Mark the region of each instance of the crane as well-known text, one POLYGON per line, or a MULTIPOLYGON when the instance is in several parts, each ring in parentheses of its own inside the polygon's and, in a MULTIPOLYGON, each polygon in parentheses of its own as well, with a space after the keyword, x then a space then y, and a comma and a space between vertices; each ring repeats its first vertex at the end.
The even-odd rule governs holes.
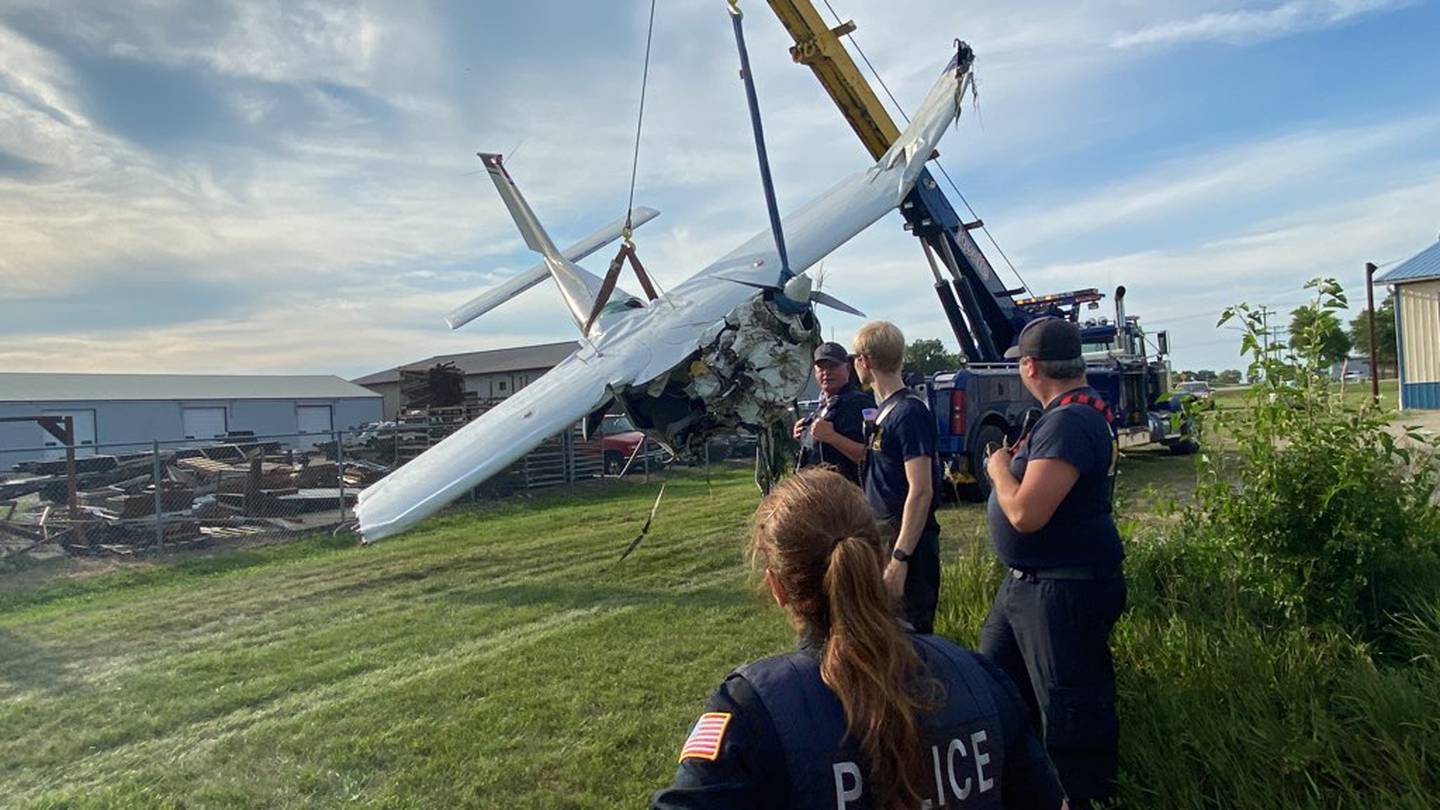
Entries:
MULTIPOLYGON (((965 369, 933 375, 924 387, 933 412, 950 416, 941 420, 938 450, 952 483, 976 485, 969 493, 984 498, 983 447, 1005 436, 1018 436, 1026 413, 1039 404, 1022 388, 1014 362, 1003 362, 1002 352, 1014 343, 1020 328, 1034 317, 1053 313, 1079 323, 1081 307, 1098 308, 1099 290, 1088 289, 1017 299, 1024 289, 1007 289, 970 233, 984 223, 963 221, 927 168, 900 207, 908 229, 920 239, 933 276, 935 291, 968 364, 965 369)), ((1093 335, 1095 353, 1087 357, 1089 380, 1114 407, 1118 416, 1117 435, 1122 447, 1159 442, 1175 452, 1194 452, 1193 426, 1174 400, 1163 399, 1170 390, 1167 335, 1156 334, 1160 348, 1153 362, 1147 355, 1143 331, 1134 317, 1125 315, 1123 286, 1115 290, 1115 322, 1083 323, 1082 336, 1093 335)), ((766 0, 795 43, 789 50, 794 61, 810 68, 872 157, 885 153, 901 131, 840 40, 857 29, 851 20, 830 28, 810 0, 766 0)), ((968 66, 974 59, 969 47, 957 40, 959 63, 968 66)))
MULTIPOLYGON (((997 362, 1029 316, 1015 303, 1015 296, 1023 290, 1007 289, 970 233, 984 224, 978 220, 966 223, 957 213, 927 168, 901 207, 907 228, 921 240, 934 278, 935 288, 956 338, 969 362, 997 362), (947 272, 941 274, 937 261, 947 272)), ((790 50, 793 60, 811 69, 873 158, 882 155, 901 134, 898 127, 839 39, 857 30, 855 24, 848 21, 831 29, 809 0, 767 0, 771 8, 796 43, 790 50)), ((968 45, 957 41, 962 63, 974 60, 968 45)))

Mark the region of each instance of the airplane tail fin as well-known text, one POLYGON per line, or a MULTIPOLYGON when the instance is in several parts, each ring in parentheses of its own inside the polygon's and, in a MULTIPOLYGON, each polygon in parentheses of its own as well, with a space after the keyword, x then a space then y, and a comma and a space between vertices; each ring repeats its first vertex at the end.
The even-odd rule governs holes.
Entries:
POLYGON ((601 284, 601 280, 577 265, 560 252, 548 235, 503 165, 501 154, 478 153, 528 247, 543 256, 545 268, 556 283, 576 325, 583 330, 588 319, 601 284))
MULTIPOLYGON (((445 316, 450 328, 457 329, 544 281, 551 275, 546 262, 541 262, 522 273, 484 292, 452 310, 445 316)), ((626 218, 619 218, 599 229, 582 240, 564 249, 563 256, 572 262, 577 262, 622 237, 626 218)), ((637 228, 660 214, 656 209, 641 206, 634 209, 631 220, 632 227, 637 228)))

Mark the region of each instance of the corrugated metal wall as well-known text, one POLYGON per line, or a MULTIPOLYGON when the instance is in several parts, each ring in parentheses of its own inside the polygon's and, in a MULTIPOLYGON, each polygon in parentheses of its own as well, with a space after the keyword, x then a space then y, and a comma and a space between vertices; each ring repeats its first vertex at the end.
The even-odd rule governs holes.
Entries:
POLYGON ((1397 312, 1403 381, 1402 406, 1409 408, 1440 408, 1440 280, 1399 285, 1397 299, 1398 307, 1397 312))

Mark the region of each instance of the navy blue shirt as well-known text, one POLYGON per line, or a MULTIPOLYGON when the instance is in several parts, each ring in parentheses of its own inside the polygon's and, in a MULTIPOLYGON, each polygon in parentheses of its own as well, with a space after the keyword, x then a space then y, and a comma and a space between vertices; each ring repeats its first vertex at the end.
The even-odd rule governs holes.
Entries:
POLYGON ((909 487, 904 462, 927 455, 932 461, 932 497, 926 529, 939 528, 935 516, 935 508, 941 489, 937 451, 937 429, 933 415, 925 402, 908 389, 902 389, 881 403, 877 410, 878 423, 873 427, 868 443, 864 487, 872 511, 880 522, 898 526, 902 518, 909 487))
MULTIPOLYGON (((817 410, 816 417, 829 420, 838 434, 853 441, 863 444, 865 440, 863 411, 874 406, 873 396, 847 384, 839 393, 826 399, 817 410)), ((817 440, 812 448, 802 448, 796 469, 825 464, 833 465, 838 472, 856 484, 860 484, 859 465, 834 446, 817 440)))
MULTIPOLYGON (((1000 559, 1012 568, 1031 569, 1078 566, 1104 566, 1120 563, 1124 552, 1113 519, 1111 505, 1111 473, 1118 454, 1115 436, 1104 414, 1091 405, 1079 402, 1061 405, 1066 396, 1056 397, 1017 448, 1010 472, 1022 482, 1029 459, 1061 459, 1072 465, 1080 475, 1045 526, 1030 534, 1017 531, 1006 517, 992 490, 986 512, 992 541, 1000 559)), ((1066 394, 1083 394, 1097 401, 1100 395, 1088 386, 1066 394)))
MULTIPOLYGON (((729 676, 707 702, 704 712, 729 714, 715 759, 688 757, 681 760, 673 784, 653 795, 651 810, 679 810, 687 808, 790 808, 791 784, 787 761, 772 715, 745 677, 737 671, 729 676)), ((1003 755, 993 757, 1003 763, 995 778, 1001 792, 1000 803, 1005 808, 1058 808, 1064 795, 1045 750, 1029 719, 1023 698, 1006 674, 985 658, 960 649, 960 654, 974 657, 986 675, 984 686, 999 713, 1003 755)), ((930 671, 942 682, 947 694, 967 695, 967 685, 945 676, 949 668, 930 665, 930 671)), ((815 756, 844 756, 851 741, 815 741, 815 756)), ((843 802, 847 810, 869 810, 868 791, 864 797, 843 802)), ((954 752, 943 751, 947 761, 953 757, 959 769, 976 767, 954 752)), ((818 659, 824 647, 812 642, 801 647, 802 652, 818 659)), ((816 806, 839 807, 834 795, 814 797, 816 806)), ((947 806, 964 807, 951 796, 947 806)), ((931 765, 927 746, 927 774, 931 765)), ((922 718, 922 730, 930 725, 922 718)))

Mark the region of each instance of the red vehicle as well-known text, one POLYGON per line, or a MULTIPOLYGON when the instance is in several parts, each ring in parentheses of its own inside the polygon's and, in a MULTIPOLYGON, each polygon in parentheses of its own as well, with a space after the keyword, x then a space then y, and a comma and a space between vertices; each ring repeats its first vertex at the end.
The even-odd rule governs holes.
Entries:
POLYGON ((619 475, 633 455, 639 461, 637 450, 645 440, 645 435, 634 428, 628 417, 624 415, 608 415, 602 420, 600 432, 603 454, 604 471, 606 475, 619 475))

